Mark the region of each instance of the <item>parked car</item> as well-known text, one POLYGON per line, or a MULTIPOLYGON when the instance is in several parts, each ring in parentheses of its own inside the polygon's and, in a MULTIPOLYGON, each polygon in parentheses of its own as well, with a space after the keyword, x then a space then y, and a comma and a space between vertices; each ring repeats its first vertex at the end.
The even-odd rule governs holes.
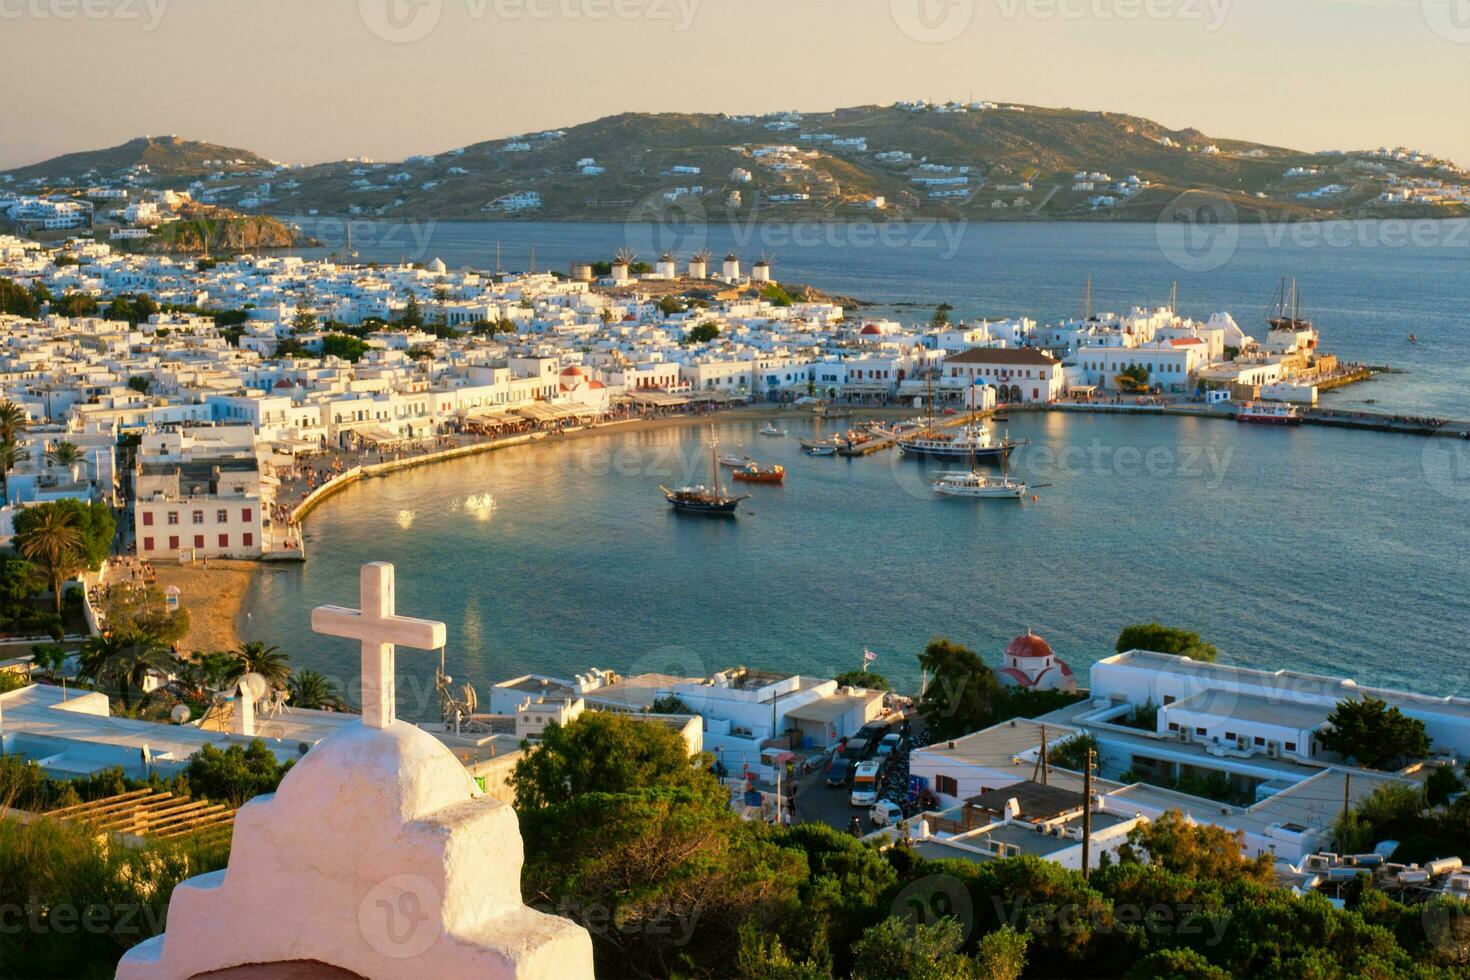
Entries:
POLYGON ((825 774, 826 785, 831 788, 837 788, 847 785, 852 776, 855 767, 852 761, 838 754, 832 761, 828 767, 825 774))
POLYGON ((902 736, 894 731, 884 735, 878 744, 877 750, 877 754, 884 757, 891 756, 899 749, 902 744, 902 736))
POLYGON ((873 743, 865 738, 855 736, 847 741, 841 752, 842 757, 846 758, 855 763, 865 760, 872 754, 873 743))
POLYGON ((871 742, 876 742, 891 731, 891 726, 885 721, 871 721, 861 727, 854 737, 871 742))
POLYGON ((903 819, 905 815, 901 806, 893 801, 885 799, 876 802, 870 810, 869 817, 871 825, 875 828, 886 827, 897 823, 903 819))

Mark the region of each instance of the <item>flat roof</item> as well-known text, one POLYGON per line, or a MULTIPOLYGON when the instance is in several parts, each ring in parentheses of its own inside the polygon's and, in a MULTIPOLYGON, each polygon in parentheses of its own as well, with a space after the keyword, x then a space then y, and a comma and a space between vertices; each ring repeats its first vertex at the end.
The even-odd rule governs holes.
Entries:
POLYGON ((1295 702, 1268 698, 1256 694, 1240 693, 1215 688, 1203 691, 1177 701, 1163 709, 1167 714, 1177 710, 1191 711, 1218 717, 1278 726, 1291 729, 1314 729, 1324 724, 1333 709, 1331 705, 1295 702))
POLYGON ((803 721, 829 723, 843 716, 856 707, 865 705, 873 700, 881 700, 884 695, 882 691, 867 691, 862 694, 833 694, 801 705, 786 712, 786 717, 803 721))

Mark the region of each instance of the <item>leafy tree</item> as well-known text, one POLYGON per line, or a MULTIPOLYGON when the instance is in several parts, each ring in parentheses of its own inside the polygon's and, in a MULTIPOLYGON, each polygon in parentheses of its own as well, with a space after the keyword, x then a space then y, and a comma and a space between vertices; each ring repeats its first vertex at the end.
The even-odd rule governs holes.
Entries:
POLYGON ((287 687, 292 705, 299 708, 341 711, 347 707, 334 682, 315 670, 303 669, 292 674, 287 681, 287 687))
POLYGON ((162 642, 170 645, 178 643, 188 634, 190 619, 187 608, 170 609, 162 591, 155 587, 134 590, 115 589, 108 592, 102 602, 103 617, 112 632, 127 635, 142 633, 155 637, 162 642))
POLYGON ((949 303, 941 303, 936 308, 930 322, 933 327, 941 328, 949 325, 951 321, 950 316, 950 312, 954 309, 949 303))
POLYGON ((22 511, 16 517, 16 545, 22 556, 42 570, 47 576, 53 595, 55 612, 60 615, 62 608, 62 592, 65 581, 85 569, 86 563, 82 555, 83 537, 74 513, 45 504, 22 511), (38 511, 37 516, 26 520, 22 528, 22 517, 38 511))
POLYGON ((129 388, 142 394, 147 394, 151 386, 151 379, 143 376, 130 376, 127 383, 129 388))
POLYGON ((310 356, 303 342, 295 336, 283 338, 277 342, 273 354, 274 358, 293 358, 310 356))
POLYGON ((885 691, 890 690, 889 682, 882 674, 865 670, 850 670, 840 673, 834 678, 839 687, 848 686, 885 691))
MULTIPOLYGON (((777 845, 763 826, 747 823, 730 811, 725 792, 716 785, 640 788, 624 793, 587 792, 539 810, 522 821, 526 860, 521 885, 527 904, 572 917, 592 932, 597 972, 605 976, 660 976, 728 973, 743 922, 762 928, 778 910, 791 908, 806 869, 799 853, 777 845)), ((602 713, 584 715, 576 724, 602 713)))
POLYGON ((85 502, 74 499, 64 499, 39 504, 24 508, 16 514, 14 521, 17 540, 24 540, 32 530, 54 517, 77 532, 75 545, 84 568, 94 570, 99 569, 110 553, 112 543, 116 533, 116 524, 111 509, 101 502, 85 502))
POLYGON ((975 963, 957 952, 965 937, 960 923, 955 918, 943 918, 931 924, 890 917, 867 930, 854 948, 853 980, 888 980, 899 977, 928 980, 981 980, 975 963))
POLYGON ((31 649, 33 663, 46 679, 54 681, 57 677, 67 661, 69 654, 65 647, 58 643, 35 643, 31 649))
POLYGON ((1389 708, 1384 700, 1369 697, 1340 700, 1328 718, 1328 726, 1317 733, 1318 742, 1328 750, 1356 760, 1362 765, 1376 769, 1398 768, 1408 762, 1428 756, 1431 744, 1424 722, 1403 714, 1397 706, 1389 708))
POLYGON ((316 317, 310 310, 302 306, 297 306, 291 324, 293 333, 300 334, 311 332, 316 327, 316 317))
POLYGON ((424 321, 420 306, 415 295, 410 292, 407 297, 403 311, 397 319, 396 324, 401 327, 408 328, 422 328, 424 321))
POLYGON ((1132 980, 1232 980, 1230 972, 1211 964, 1201 953, 1186 947, 1175 947, 1157 950, 1137 961, 1125 975, 1132 980))
POLYGON ((1207 824, 1195 825, 1179 811, 1164 812, 1158 819, 1142 823, 1129 831, 1127 842, 1119 848, 1119 859, 1125 863, 1152 864, 1174 873, 1197 879, 1226 884, 1241 881, 1252 881, 1268 885, 1273 879, 1272 859, 1265 853, 1247 861, 1242 855, 1243 832, 1233 832, 1207 824))
POLYGON ((1433 768, 1425 782, 1425 792, 1428 803, 1433 806, 1438 806, 1447 802, 1452 795, 1464 792, 1466 788, 1465 782, 1452 765, 1443 765, 1433 768))
POLYGON ((108 320, 125 321, 134 326, 160 311, 158 304, 145 294, 122 294, 113 298, 106 310, 105 315, 108 320))
POLYGON ((234 652, 236 663, 234 668, 227 677, 227 681, 234 683, 247 673, 253 672, 259 674, 273 687, 281 687, 286 685, 291 672, 288 655, 279 650, 277 646, 267 644, 261 641, 249 641, 241 644, 234 652))
POLYGON ((670 316, 685 311, 685 304, 679 296, 670 294, 660 299, 657 305, 660 312, 666 316, 670 316))
POLYGON ((42 582, 35 567, 23 559, 7 555, 0 555, 0 618, 9 621, 20 619, 28 612, 29 601, 37 592, 42 582))
POLYGON ((944 638, 937 638, 928 644, 918 660, 930 679, 917 706, 935 740, 948 739, 976 731, 987 724, 1002 696, 1000 685, 990 668, 971 650, 944 638))
POLYGON ((787 951, 780 936, 769 934, 758 928, 753 920, 747 920, 739 926, 739 945, 736 957, 735 975, 745 980, 830 980, 832 974, 812 959, 797 961, 787 951))
POLYGON ((852 948, 866 929, 878 920, 883 902, 897 886, 902 876, 891 857, 902 852, 896 849, 886 854, 824 823, 809 822, 779 831, 775 839, 783 847, 799 849, 805 856, 809 874, 799 888, 797 905, 775 926, 793 955, 806 956, 835 975, 845 975, 852 969, 852 948))
POLYGON ((274 792, 295 761, 281 763, 263 741, 256 739, 246 748, 234 745, 222 750, 208 743, 191 757, 185 774, 192 794, 237 807, 256 795, 274 792))
POLYGON ((650 713, 686 715, 694 713, 682 699, 675 695, 667 694, 655 699, 650 708, 650 713))
POLYGON ((762 299, 778 307, 789 307, 794 304, 795 300, 786 289, 776 283, 771 283, 761 290, 760 295, 762 299))
POLYGON ((1005 926, 982 937, 978 945, 975 955, 978 976, 987 980, 1017 980, 1024 973, 1029 936, 1005 926))
POLYGON ((1212 662, 1218 658, 1218 650, 1214 645, 1204 642, 1197 633, 1178 628, 1167 627, 1157 623, 1127 625, 1121 632, 1115 645, 1116 651, 1120 653, 1135 649, 1185 656, 1197 661, 1212 662))
POLYGON ((238 659, 234 654, 226 651, 216 651, 202 652, 196 651, 186 661, 183 671, 185 680, 201 694, 211 690, 224 690, 228 680, 237 669, 238 659))
POLYGON ((707 343, 717 339, 721 334, 720 328, 714 322, 706 321, 691 328, 686 332, 685 341, 692 344, 707 343))
POLYGON ((96 299, 89 294, 72 291, 67 291, 56 304, 55 312, 65 317, 91 317, 97 315, 99 307, 96 299))
POLYGON ((1048 752, 1048 764, 1078 772, 1084 771, 1087 765, 1089 751, 1095 754, 1099 748, 1096 738, 1090 734, 1083 733, 1056 743, 1048 752))
POLYGON ((328 334, 322 338, 321 345, 323 356, 335 356, 350 362, 357 362, 369 348, 363 340, 345 334, 328 334))
POLYGON ((10 314, 33 319, 39 315, 39 304, 36 294, 10 279, 0 277, 0 314, 10 314))
POLYGON ((657 787, 701 788, 713 785, 712 777, 692 760, 682 736, 662 725, 644 722, 605 712, 587 712, 565 726, 548 724, 539 747, 517 762, 510 780, 516 791, 517 808, 527 812, 572 800, 588 792, 621 793, 657 787))

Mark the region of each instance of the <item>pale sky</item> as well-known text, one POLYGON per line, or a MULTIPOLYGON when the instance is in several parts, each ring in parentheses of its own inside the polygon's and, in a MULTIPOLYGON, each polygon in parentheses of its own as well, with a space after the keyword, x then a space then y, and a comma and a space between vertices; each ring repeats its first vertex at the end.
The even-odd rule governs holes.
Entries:
POLYGON ((1470 166, 1470 0, 240 0, 0 0, 0 168, 35 162, 64 152, 112 145, 138 135, 171 133, 245 148, 285 162, 313 162, 362 155, 385 160, 632 111, 809 111, 914 98, 979 98, 1125 112, 1208 133, 1308 149, 1403 145, 1439 153, 1470 166))

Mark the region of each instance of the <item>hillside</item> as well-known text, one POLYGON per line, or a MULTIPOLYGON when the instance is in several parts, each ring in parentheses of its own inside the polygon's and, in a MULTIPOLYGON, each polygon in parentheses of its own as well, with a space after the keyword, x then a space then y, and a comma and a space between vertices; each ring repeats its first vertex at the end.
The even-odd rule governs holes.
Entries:
POLYGON ((1112 219, 1155 220, 1186 190, 1205 189, 1219 196, 1239 216, 1297 219, 1380 214, 1449 216, 1468 213, 1464 202, 1385 205, 1378 198, 1394 179, 1465 181, 1438 161, 1354 152, 1324 155, 1167 128, 1149 119, 1113 113, 974 103, 968 106, 866 106, 826 112, 745 117, 705 114, 621 114, 561 130, 489 141, 393 163, 349 161, 282 169, 243 151, 184 141, 136 140, 110 150, 73 154, 10 173, 14 179, 102 173, 107 165, 149 164, 151 177, 133 182, 180 187, 179 178, 195 175, 195 198, 236 209, 299 217, 320 213, 415 219, 532 218, 558 220, 748 220, 927 216, 984 220, 1112 219), (221 158, 241 162, 219 169, 221 158))
POLYGON ((161 179, 175 180, 202 177, 221 171, 255 171, 273 166, 271 162, 249 151, 205 142, 187 140, 176 136, 155 137, 143 136, 109 148, 71 153, 39 163, 9 171, 8 175, 18 182, 39 182, 47 187, 81 183, 126 180, 130 175, 141 183, 161 179))

